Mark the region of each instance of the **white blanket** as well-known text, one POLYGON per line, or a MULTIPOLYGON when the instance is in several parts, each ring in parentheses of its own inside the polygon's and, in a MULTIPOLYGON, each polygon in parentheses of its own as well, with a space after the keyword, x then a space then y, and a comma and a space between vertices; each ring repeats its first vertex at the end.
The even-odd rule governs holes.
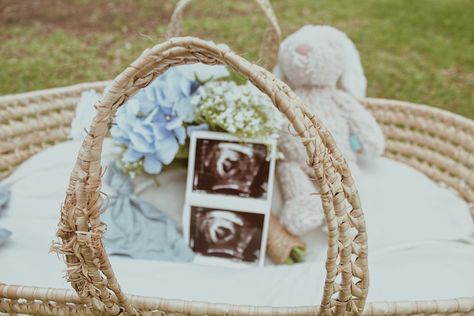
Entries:
MULTIPOLYGON (((365 167, 358 182, 367 222, 369 241, 369 263, 371 282, 368 301, 428 299, 441 299, 472 296, 474 292, 474 273, 471 266, 474 261, 474 246, 469 239, 472 233, 473 225, 467 206, 456 194, 433 183, 424 176, 409 167, 387 159, 381 159, 372 165, 365 167)), ((111 257, 111 261, 123 289, 128 293, 148 296, 239 304, 283 306, 312 305, 319 303, 324 282, 325 235, 321 230, 304 237, 308 242, 309 262, 292 266, 271 266, 238 270, 185 263, 171 263, 111 257)), ((79 143, 69 142, 54 147, 38 155, 20 167, 5 183, 12 189, 11 205, 5 217, 0 218, 0 225, 12 231, 13 235, 4 247, 0 248, 0 283, 69 288, 64 276, 65 265, 57 255, 48 253, 57 225, 60 204, 64 198, 64 192, 79 143)), ((180 179, 186 174, 177 172, 163 175, 174 181, 161 181, 167 184, 158 193, 154 187, 145 185, 140 189, 143 196, 153 202, 162 202, 161 209, 168 207, 171 216, 179 219, 181 188, 180 179), (164 198, 174 191, 174 199, 164 198)), ((276 194, 275 210, 280 203, 276 194)))

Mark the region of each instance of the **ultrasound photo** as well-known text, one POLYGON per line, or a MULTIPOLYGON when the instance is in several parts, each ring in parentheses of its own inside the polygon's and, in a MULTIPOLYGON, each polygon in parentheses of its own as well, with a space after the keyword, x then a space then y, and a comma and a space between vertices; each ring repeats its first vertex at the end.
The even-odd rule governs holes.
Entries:
POLYGON ((268 183, 270 162, 266 159, 267 155, 267 146, 263 144, 253 143, 242 143, 230 141, 206 139, 197 139, 196 145, 193 187, 193 192, 201 192, 236 196, 240 197, 266 199, 268 183))
POLYGON ((190 238, 189 244, 192 250, 204 256, 226 258, 241 262, 250 263, 257 263, 260 258, 262 237, 264 222, 264 214, 260 214, 208 208, 198 207, 191 207, 190 238))

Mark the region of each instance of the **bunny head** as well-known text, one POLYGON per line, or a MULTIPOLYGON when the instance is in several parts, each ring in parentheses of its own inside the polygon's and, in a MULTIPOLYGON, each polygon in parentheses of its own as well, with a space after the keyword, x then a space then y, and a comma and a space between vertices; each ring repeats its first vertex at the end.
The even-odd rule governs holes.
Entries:
POLYGON ((279 53, 278 63, 274 71, 277 76, 288 84, 293 88, 318 86, 323 87, 338 87, 356 97, 364 97, 367 83, 356 47, 346 34, 330 26, 324 26, 308 25, 303 27, 288 37, 282 42, 279 53))

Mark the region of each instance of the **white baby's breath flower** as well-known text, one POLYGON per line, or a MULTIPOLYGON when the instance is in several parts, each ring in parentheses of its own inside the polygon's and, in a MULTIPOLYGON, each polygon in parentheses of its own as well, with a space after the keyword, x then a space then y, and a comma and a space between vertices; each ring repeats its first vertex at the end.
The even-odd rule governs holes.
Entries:
POLYGON ((276 135, 283 122, 282 116, 276 109, 269 98, 249 82, 243 85, 238 85, 234 82, 220 81, 210 82, 199 88, 196 96, 191 101, 195 111, 195 116, 198 123, 206 123, 210 125, 211 130, 219 130, 231 133, 241 138, 254 138, 264 140, 273 135, 276 135))

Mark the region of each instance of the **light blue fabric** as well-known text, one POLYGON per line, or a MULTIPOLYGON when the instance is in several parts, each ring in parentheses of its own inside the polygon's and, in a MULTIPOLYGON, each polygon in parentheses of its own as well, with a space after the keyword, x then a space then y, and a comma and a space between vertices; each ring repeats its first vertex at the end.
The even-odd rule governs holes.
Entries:
MULTIPOLYGON (((0 217, 2 214, 6 209, 7 208, 10 197, 10 192, 6 186, 2 184, 0 184, 0 217)), ((4 244, 11 235, 11 232, 8 230, 0 227, 0 248, 4 244)))
POLYGON ((107 224, 107 231, 105 235, 105 243, 107 251, 110 255, 122 255, 137 259, 148 259, 170 261, 192 261, 194 254, 182 238, 173 220, 152 205, 135 195, 133 185, 129 177, 121 172, 112 162, 105 176, 105 183, 116 193, 109 195, 105 213, 101 216, 107 224))

